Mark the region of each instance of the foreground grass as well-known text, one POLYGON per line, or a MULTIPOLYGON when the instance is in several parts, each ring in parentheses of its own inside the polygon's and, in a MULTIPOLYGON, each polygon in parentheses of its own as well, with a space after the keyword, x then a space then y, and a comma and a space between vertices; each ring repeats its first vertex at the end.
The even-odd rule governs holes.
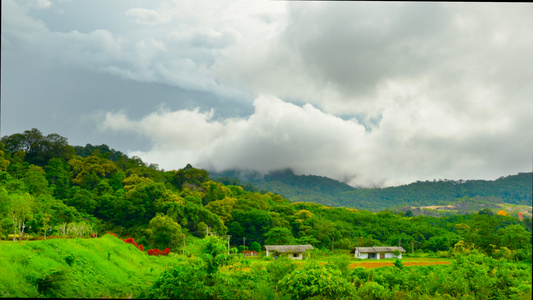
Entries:
POLYGON ((163 269, 168 265, 181 259, 176 257, 152 257, 143 253, 130 244, 125 243, 119 239, 109 235, 96 239, 52 239, 41 241, 14 242, 0 241, 0 297, 19 298, 36 298, 43 297, 64 298, 135 297, 141 290, 155 281, 163 269))

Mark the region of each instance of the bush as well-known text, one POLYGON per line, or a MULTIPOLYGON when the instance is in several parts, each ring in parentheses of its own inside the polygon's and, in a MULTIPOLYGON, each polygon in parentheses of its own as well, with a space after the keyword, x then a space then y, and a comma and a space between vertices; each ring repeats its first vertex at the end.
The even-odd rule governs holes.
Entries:
POLYGON ((280 256, 272 262, 266 266, 266 270, 270 276, 272 284, 275 284, 285 276, 295 270, 297 267, 296 263, 291 259, 285 256, 280 256))
POLYGON ((355 292, 355 287, 344 278, 340 270, 318 266, 318 264, 309 264, 302 269, 303 270, 297 269, 283 277, 279 282, 280 289, 284 294, 288 295, 293 299, 305 299, 311 297, 322 297, 330 299, 337 299, 347 297, 351 297, 355 292))
POLYGON ((391 298, 391 292, 381 285, 375 282, 367 282, 360 287, 357 292, 358 296, 364 299, 372 300, 389 299, 391 298))

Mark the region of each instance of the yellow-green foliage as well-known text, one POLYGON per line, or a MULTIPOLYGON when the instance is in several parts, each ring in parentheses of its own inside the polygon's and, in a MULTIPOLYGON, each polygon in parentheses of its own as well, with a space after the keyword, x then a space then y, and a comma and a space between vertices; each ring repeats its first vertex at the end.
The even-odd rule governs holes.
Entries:
POLYGON ((52 239, 40 241, 14 242, 0 241, 0 297, 13 297, 32 298, 36 297, 77 298, 119 297, 135 296, 143 288, 151 284, 157 277, 165 266, 177 258, 163 257, 151 257, 143 253, 132 245, 110 235, 106 235, 101 238, 95 239, 52 239))

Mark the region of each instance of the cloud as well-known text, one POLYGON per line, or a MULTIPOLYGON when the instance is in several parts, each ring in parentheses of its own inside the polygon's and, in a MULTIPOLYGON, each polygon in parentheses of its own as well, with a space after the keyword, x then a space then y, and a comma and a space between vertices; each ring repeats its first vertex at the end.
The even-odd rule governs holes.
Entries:
MULTIPOLYGON (((209 70, 210 66, 217 58, 221 49, 231 45, 238 37, 238 33, 226 19, 225 26, 220 26, 193 14, 191 22, 198 22, 197 27, 179 21, 186 8, 177 3, 171 2, 161 4, 157 10, 142 8, 131 8, 122 13, 127 17, 122 27, 131 25, 131 29, 126 31, 113 28, 108 29, 104 28, 83 32, 72 26, 69 30, 57 31, 51 30, 46 23, 31 16, 29 6, 6 0, 5 5, 10 14, 3 21, 2 43, 4 52, 13 52, 23 50, 29 55, 53 65, 69 66, 92 72, 115 75, 133 81, 164 84, 189 90, 209 92, 225 98, 243 99, 248 96, 245 91, 220 84, 209 70), (152 30, 145 28, 148 23, 154 25, 165 25, 152 30)), ((188 10, 198 9, 198 4, 190 2, 188 10)), ((48 12, 47 19, 56 12, 48 12)), ((208 12, 216 13, 209 8, 208 12)))
POLYGON ((152 25, 156 25, 168 22, 170 18, 163 16, 157 11, 148 9, 140 8, 133 8, 129 9, 125 12, 126 16, 136 17, 136 22, 140 24, 152 25))
POLYGON ((310 103, 332 114, 379 116, 389 101, 405 92, 401 90, 404 83, 436 102, 448 102, 449 108, 459 112, 467 109, 469 114, 476 111, 469 104, 481 99, 468 97, 471 89, 493 89, 492 98, 484 100, 492 102, 506 101, 504 95, 520 91, 513 101, 522 102, 528 101, 529 85, 525 81, 533 76, 533 71, 523 62, 532 60, 527 53, 533 50, 533 33, 523 31, 533 24, 533 20, 527 17, 533 12, 533 6, 528 4, 509 5, 500 3, 480 4, 442 3, 379 3, 349 2, 338 3, 324 2, 289 2, 287 13, 274 28, 275 34, 262 36, 260 40, 253 39, 225 50, 224 56, 217 60, 212 69, 222 82, 245 87, 258 93, 273 94, 300 104, 310 103), (391 91, 391 83, 396 86, 391 91))
POLYGON ((11 113, 3 116, 3 128, 23 128, 54 125, 59 134, 66 129, 78 142, 91 135, 93 143, 108 142, 116 149, 138 155, 165 168, 181 168, 187 164, 216 169, 235 168, 254 168, 262 171, 290 167, 301 173, 322 175, 344 180, 354 185, 389 185, 434 178, 493 178, 529 169, 533 139, 531 65, 533 49, 533 5, 494 3, 421 3, 202 1, 5 1, 2 28, 2 103, 11 113), (95 114, 99 122, 87 124, 95 114))
MULTIPOLYGON (((160 110, 135 121, 120 113, 108 113, 102 123, 102 130, 133 131, 150 138, 153 147, 148 151, 134 151, 129 154, 138 156, 151 163, 156 163, 166 169, 179 169, 190 163, 195 166, 217 171, 236 168, 256 170, 262 172, 290 168, 301 174, 316 174, 344 181, 355 186, 388 186, 408 183, 417 180, 442 178, 455 179, 479 178, 479 170, 485 170, 485 176, 499 178, 505 164, 493 162, 505 158, 508 171, 519 167, 528 152, 527 147, 521 150, 511 149, 498 141, 517 138, 508 136, 517 129, 512 120, 478 122, 467 118, 462 119, 443 112, 439 104, 429 102, 394 104, 385 109, 379 128, 369 132, 356 120, 344 120, 308 104, 301 107, 271 96, 261 96, 254 101, 255 113, 247 118, 235 118, 218 121, 212 119, 213 112, 160 110), (521 154, 513 158, 510 153, 521 154)), ((531 137, 524 144, 533 142, 531 137)))

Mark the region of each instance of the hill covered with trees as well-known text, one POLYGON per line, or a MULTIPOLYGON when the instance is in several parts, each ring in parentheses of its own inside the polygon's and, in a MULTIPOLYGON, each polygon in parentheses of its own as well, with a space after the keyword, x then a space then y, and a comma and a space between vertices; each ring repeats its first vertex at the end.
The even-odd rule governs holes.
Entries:
MULTIPOLYGON (((242 185, 238 182, 224 183, 212 180, 208 172, 188 165, 182 169, 165 171, 136 157, 129 157, 104 145, 79 147, 69 146, 66 139, 55 134, 43 135, 37 128, 22 133, 3 137, 0 142, 0 234, 5 240, 25 237, 68 236, 87 236, 92 233, 100 235, 110 230, 122 237, 132 237, 146 248, 177 250, 187 236, 202 238, 207 235, 231 236, 230 245, 301 244, 311 244, 317 248, 351 249, 355 246, 409 245, 412 251, 450 251, 463 238, 465 244, 491 255, 497 255, 504 246, 519 260, 531 256, 531 219, 527 218, 521 223, 516 217, 482 213, 448 216, 440 218, 419 216, 411 217, 399 212, 383 211, 376 213, 369 211, 304 202, 293 202, 275 193, 257 190, 251 185, 242 185)), ((331 179, 312 177, 301 177, 303 182, 325 181, 340 194, 357 192, 331 179)), ((276 178, 295 177, 288 172, 276 178)), ((416 186, 427 186, 417 182, 416 186)), ((317 187, 317 193, 324 191, 317 187)), ((500 182, 510 182, 504 178, 500 182)), ((444 186, 451 184, 443 181, 444 186)))
POLYGON ((532 173, 521 173, 500 178, 492 181, 488 180, 445 180, 419 181, 409 184, 395 187, 379 188, 355 188, 335 180, 325 177, 310 175, 296 175, 292 170, 288 169, 262 175, 258 172, 233 170, 219 173, 212 173, 214 180, 222 182, 237 182, 252 185, 262 190, 267 190, 281 195, 294 202, 312 202, 332 206, 346 207, 369 210, 376 212, 385 209, 398 208, 404 206, 416 206, 447 205, 465 197, 481 197, 494 204, 503 203, 531 206, 533 180, 532 173))

